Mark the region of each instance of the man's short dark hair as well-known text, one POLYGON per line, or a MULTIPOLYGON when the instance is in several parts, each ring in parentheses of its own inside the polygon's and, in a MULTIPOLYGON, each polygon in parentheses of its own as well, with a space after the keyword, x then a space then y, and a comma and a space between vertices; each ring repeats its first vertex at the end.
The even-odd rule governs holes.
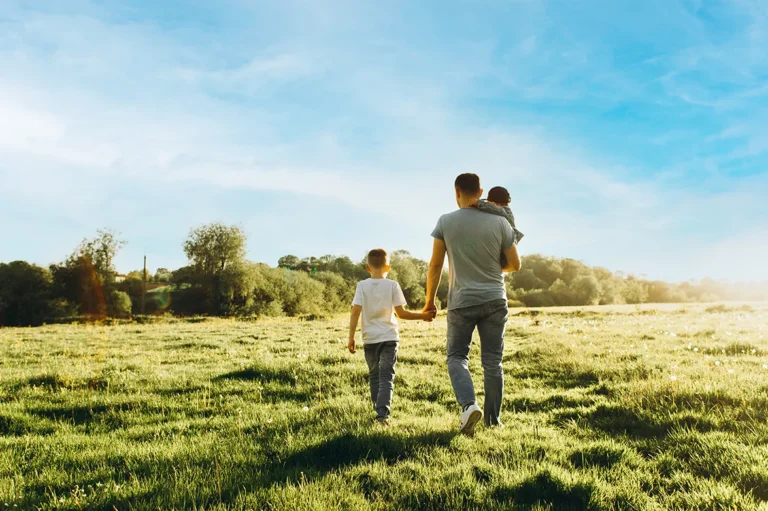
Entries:
POLYGON ((379 269, 387 265, 389 261, 389 256, 385 249, 372 249, 368 254, 367 259, 367 265, 373 269, 379 269))
POLYGON ((467 173, 457 176, 455 183, 455 187, 464 193, 469 194, 477 194, 480 190, 480 179, 478 175, 471 173, 467 173))
POLYGON ((503 206, 507 206, 511 203, 511 198, 509 193, 507 189, 503 187, 498 186, 491 189, 488 193, 487 200, 491 202, 496 203, 503 206))

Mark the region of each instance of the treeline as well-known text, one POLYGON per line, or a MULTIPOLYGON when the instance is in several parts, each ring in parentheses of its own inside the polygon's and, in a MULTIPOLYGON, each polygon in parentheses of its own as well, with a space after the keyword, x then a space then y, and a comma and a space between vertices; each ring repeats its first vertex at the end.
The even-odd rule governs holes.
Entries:
MULTIPOLYGON (((85 239, 64 261, 45 268, 21 261, 0 265, 0 326, 23 326, 78 319, 97 320, 108 318, 126 318, 138 314, 211 315, 222 316, 300 316, 319 315, 348 310, 353 298, 357 282, 368 277, 364 261, 354 261, 347 257, 326 256, 301 259, 290 255, 279 259, 278 268, 245 260, 246 236, 239 227, 211 224, 193 230, 182 246, 190 264, 173 272, 161 267, 154 275, 145 275, 142 269, 123 276, 116 273, 113 261, 125 243, 112 231, 102 230, 92 239, 85 239)), ((421 307, 425 303, 426 263, 411 256, 407 251, 392 253, 390 278, 398 279, 410 306, 421 307)), ((444 304, 447 297, 447 276, 437 296, 444 304)))
MULTIPOLYGON (((348 310, 358 281, 368 277, 364 261, 334 256, 299 258, 290 254, 279 259, 277 268, 246 260, 246 236, 240 228, 211 223, 193 230, 182 246, 190 264, 174 271, 162 268, 153 275, 145 275, 141 269, 122 276, 115 272, 114 259, 125 243, 112 231, 102 230, 92 239, 85 239, 64 261, 45 268, 21 261, 0 265, 0 326, 23 326, 78 319, 126 318, 139 314, 205 315, 254 317, 263 316, 312 316, 348 310)), ((523 269, 507 277, 508 292, 511 305, 532 306, 620 304, 731 300, 768 300, 767 285, 735 286, 708 280, 675 284, 648 280, 587 266, 577 260, 531 255, 523 258, 523 269)), ((391 254, 391 278, 400 283, 410 307, 417 309, 424 305, 427 263, 412 256, 405 250, 391 254)), ((447 305, 448 278, 445 273, 437 296, 443 307, 447 305)))
POLYGON ((523 258, 523 267, 520 271, 510 275, 508 279, 508 293, 510 299, 529 307, 658 303, 710 302, 725 300, 755 301, 768 299, 768 283, 742 284, 729 284, 707 279, 697 282, 685 282, 677 284, 645 279, 597 267, 590 267, 577 260, 531 255, 523 258))

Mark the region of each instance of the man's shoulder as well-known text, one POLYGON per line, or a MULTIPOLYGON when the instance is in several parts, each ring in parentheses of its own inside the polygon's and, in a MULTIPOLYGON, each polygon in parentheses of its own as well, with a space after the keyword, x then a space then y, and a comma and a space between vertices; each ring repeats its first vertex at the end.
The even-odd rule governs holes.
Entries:
POLYGON ((474 214, 473 211, 477 211, 473 208, 463 208, 444 214, 440 218, 440 222, 447 221, 454 221, 459 219, 466 218, 474 214))
POLYGON ((493 225, 500 222, 504 224, 505 220, 504 217, 485 213, 476 208, 464 208, 445 214, 440 217, 441 222, 470 222, 474 224, 484 224, 493 225))

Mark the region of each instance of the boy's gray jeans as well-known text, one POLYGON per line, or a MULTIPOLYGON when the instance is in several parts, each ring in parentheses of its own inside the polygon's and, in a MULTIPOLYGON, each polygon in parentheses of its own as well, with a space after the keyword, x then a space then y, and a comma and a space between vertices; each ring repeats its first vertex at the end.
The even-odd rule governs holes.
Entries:
POLYGON ((369 380, 371 396, 374 408, 379 418, 390 418, 390 409, 394 388, 395 367, 397 359, 398 345, 397 341, 386 342, 364 345, 364 352, 369 371, 369 380))
POLYGON ((475 327, 478 331, 481 344, 481 360, 484 372, 484 385, 485 395, 484 412, 486 425, 499 425, 503 397, 504 381, 502 362, 504 347, 505 330, 508 317, 508 305, 506 300, 496 300, 477 306, 448 310, 447 345, 447 362, 450 379, 458 402, 463 408, 475 402, 476 398, 473 381, 468 366, 469 352, 475 327))

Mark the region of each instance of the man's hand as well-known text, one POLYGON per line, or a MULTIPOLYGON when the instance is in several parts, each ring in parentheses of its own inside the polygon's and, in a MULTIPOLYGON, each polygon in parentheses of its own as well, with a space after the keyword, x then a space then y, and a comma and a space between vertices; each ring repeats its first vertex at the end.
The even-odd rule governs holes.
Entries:
POLYGON ((425 321, 431 321, 435 319, 437 312, 437 307, 435 303, 427 303, 423 309, 422 313, 427 317, 431 318, 427 320, 425 318, 425 321))
POLYGON ((348 348, 349 352, 353 354, 356 353, 355 340, 355 338, 353 337, 349 339, 348 344, 348 348))

